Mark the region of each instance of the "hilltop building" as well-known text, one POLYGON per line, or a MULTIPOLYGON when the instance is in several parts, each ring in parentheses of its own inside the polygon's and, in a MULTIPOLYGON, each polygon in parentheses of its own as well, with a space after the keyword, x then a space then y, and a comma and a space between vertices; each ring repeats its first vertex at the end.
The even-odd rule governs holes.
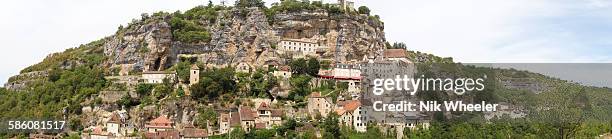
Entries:
POLYGON ((354 1, 348 0, 338 0, 338 3, 337 3, 340 7, 341 8, 345 10, 350 10, 354 9, 354 1))
POLYGON ((169 79, 170 82, 174 82, 176 78, 176 72, 172 71, 173 72, 157 71, 148 71, 142 73, 142 78, 144 81, 144 83, 155 84, 163 83, 164 78, 165 79, 169 79))
POLYGON ((316 56, 316 53, 317 49, 321 48, 321 47, 318 42, 315 41, 315 40, 303 38, 304 39, 284 39, 279 42, 278 46, 281 51, 288 52, 293 52, 297 54, 299 54, 303 56, 305 55, 316 56))
POLYGON ((190 71, 190 84, 188 85, 191 85, 195 84, 199 82, 200 74, 200 68, 195 64, 191 66, 190 71))

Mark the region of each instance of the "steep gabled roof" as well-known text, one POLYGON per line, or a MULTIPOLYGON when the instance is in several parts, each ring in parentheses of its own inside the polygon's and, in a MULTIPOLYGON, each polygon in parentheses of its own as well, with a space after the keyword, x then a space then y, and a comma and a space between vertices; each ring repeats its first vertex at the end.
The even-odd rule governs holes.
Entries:
POLYGON ((106 122, 109 123, 114 123, 118 124, 122 123, 120 117, 119 119, 119 115, 116 113, 112 113, 110 119, 106 122))
POLYGON ((271 108, 264 102, 262 102, 258 108, 257 110, 271 110, 271 108))

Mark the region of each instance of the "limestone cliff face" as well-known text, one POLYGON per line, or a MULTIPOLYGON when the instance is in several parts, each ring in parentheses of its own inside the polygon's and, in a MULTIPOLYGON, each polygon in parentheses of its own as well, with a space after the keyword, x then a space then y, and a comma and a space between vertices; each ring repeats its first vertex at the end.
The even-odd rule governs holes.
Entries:
POLYGON ((329 47, 328 51, 323 54, 325 58, 334 58, 335 51, 339 51, 338 54, 341 62, 357 59, 361 59, 364 55, 375 56, 381 56, 385 41, 384 28, 382 23, 368 19, 368 16, 362 15, 348 15, 344 14, 336 15, 330 15, 322 10, 317 11, 279 14, 274 18, 279 22, 275 23, 274 28, 278 35, 285 38, 291 38, 295 39, 304 38, 314 38, 319 41, 322 45, 329 47), (341 46, 339 50, 336 50, 336 45, 338 45, 338 37, 341 35, 345 37, 341 41, 341 46))
POLYGON ((151 71, 163 70, 169 63, 169 59, 172 43, 172 35, 169 24, 162 20, 134 27, 134 29, 128 30, 112 37, 104 44, 104 54, 110 58, 106 63, 110 65, 127 64, 134 64, 134 68, 138 70, 151 71))
POLYGON ((159 19, 140 21, 135 23, 125 31, 108 38, 104 46, 104 54, 110 57, 105 66, 115 66, 125 64, 131 65, 134 71, 157 71, 166 69, 177 61, 180 54, 198 55, 198 61, 218 65, 229 65, 234 66, 241 61, 253 65, 260 65, 267 60, 278 57, 276 51, 273 47, 282 39, 299 39, 306 38, 311 39, 329 48, 322 54, 322 58, 331 59, 335 58, 334 54, 338 51, 340 61, 346 61, 363 58, 363 55, 380 56, 385 43, 384 28, 382 23, 370 20, 366 15, 329 15, 324 10, 276 14, 271 25, 263 11, 256 8, 250 8, 246 10, 227 10, 219 11, 216 22, 201 21, 210 32, 211 38, 210 42, 194 43, 185 43, 172 39, 172 29, 169 25, 169 16, 163 17, 150 17, 159 19), (340 35, 344 36, 341 47, 336 51, 337 40, 340 35))

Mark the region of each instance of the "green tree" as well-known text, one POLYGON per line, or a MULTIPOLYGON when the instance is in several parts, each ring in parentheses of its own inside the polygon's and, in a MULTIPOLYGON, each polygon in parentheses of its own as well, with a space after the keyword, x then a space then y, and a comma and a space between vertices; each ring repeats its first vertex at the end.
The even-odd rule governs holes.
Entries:
POLYGON ((149 84, 138 84, 136 88, 136 91, 139 96, 145 96, 149 94, 152 90, 154 86, 155 85, 149 84))
POLYGON ((265 9, 266 8, 265 3, 261 0, 236 0, 235 3, 235 7, 240 8, 242 8, 257 7, 265 9))
POLYGON ((305 60, 306 59, 301 58, 291 61, 290 66, 292 70, 293 73, 298 74, 304 74, 308 73, 307 61, 305 60))
POLYGON ((324 121, 321 125, 323 129, 324 133, 323 134, 323 138, 331 138, 336 139, 340 138, 341 134, 340 128, 338 122, 339 122, 338 117, 339 116, 334 113, 331 113, 324 121))
POLYGON ((359 14, 363 14, 370 15, 370 9, 366 6, 361 6, 358 8, 358 12, 359 14))
POLYGON ((215 122, 217 118, 218 114, 218 113, 211 108, 200 108, 198 111, 198 116, 196 120, 197 122, 198 127, 202 128, 207 129, 207 124, 214 125, 209 122, 215 122))
POLYGON ((296 75, 298 76, 294 76, 290 79, 290 83, 293 89, 290 92, 289 97, 292 98, 298 97, 303 97, 309 94, 310 92, 309 84, 312 78, 306 75, 296 75))
POLYGON ((308 61, 307 69, 307 73, 312 76, 317 76, 319 70, 321 66, 319 62, 316 58, 310 58, 308 61))
POLYGON ((246 138, 246 133, 243 129, 242 131, 242 128, 236 128, 232 130, 231 131, 228 136, 229 136, 230 139, 242 139, 246 138))
POLYGON ((189 81, 190 73, 190 67, 191 63, 186 61, 181 61, 183 62, 178 62, 176 65, 176 70, 178 78, 182 80, 183 81, 189 81))

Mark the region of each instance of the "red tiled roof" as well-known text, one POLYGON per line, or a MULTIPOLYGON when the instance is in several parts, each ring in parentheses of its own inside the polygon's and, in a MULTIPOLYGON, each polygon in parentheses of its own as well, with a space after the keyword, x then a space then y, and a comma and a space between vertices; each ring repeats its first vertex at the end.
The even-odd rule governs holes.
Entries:
POLYGON ((384 57, 387 58, 403 58, 407 57, 407 53, 406 50, 402 49, 387 49, 385 50, 384 51, 384 57))
POLYGON ((352 112, 361 106, 361 102, 357 100, 352 100, 348 101, 340 102, 337 104, 342 105, 342 109, 337 109, 336 112, 338 115, 342 115, 347 112, 352 112))
POLYGON ((105 136, 109 133, 104 132, 102 128, 103 127, 97 126, 93 129, 93 130, 91 134, 94 135, 100 135, 105 136))
POLYGON ((240 115, 240 119, 241 121, 248 120, 250 121, 255 120, 254 115, 255 111, 254 113, 251 109, 245 108, 240 108, 239 113, 240 115))
POLYGON ((255 123, 255 128, 258 129, 262 129, 266 128, 265 124, 263 123, 255 123))
POLYGON ((238 112, 231 112, 230 115, 230 124, 232 127, 236 127, 241 125, 241 123, 240 116, 238 112))
POLYGON ((180 139, 180 133, 178 131, 174 130, 170 130, 166 131, 159 131, 151 133, 152 132, 146 132, 145 134, 145 138, 150 139, 180 139))
POLYGON ((185 128, 182 133, 183 137, 190 138, 204 138, 208 136, 207 133, 207 131, 203 129, 191 128, 185 128))
POLYGON ((282 110, 272 110, 271 112, 271 116, 274 117, 282 117, 284 113, 283 112, 282 110))
POLYGON ((118 114, 116 113, 112 113, 111 117, 107 123, 113 123, 120 124, 121 122, 121 121, 118 114))
POLYGON ((150 128, 148 127, 159 128, 172 128, 172 124, 175 123, 171 121, 165 116, 161 116, 157 118, 153 120, 152 120, 145 125, 145 127, 150 128))
POLYGON ((290 71, 290 67, 288 66, 280 66, 279 69, 281 71, 290 71))
POLYGON ((270 110, 269 106, 264 102, 262 102, 258 108, 257 110, 270 110))

